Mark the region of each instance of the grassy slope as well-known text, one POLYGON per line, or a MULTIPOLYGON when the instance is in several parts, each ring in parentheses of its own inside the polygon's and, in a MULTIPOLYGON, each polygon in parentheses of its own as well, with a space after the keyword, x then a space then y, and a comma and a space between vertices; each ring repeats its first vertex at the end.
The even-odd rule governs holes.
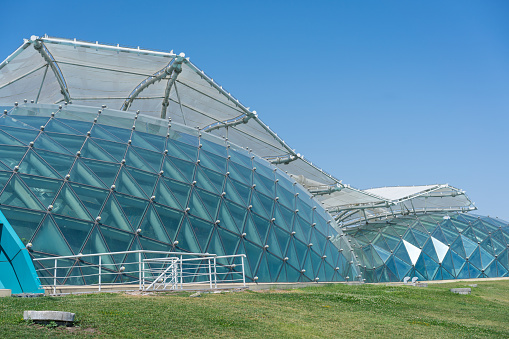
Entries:
POLYGON ((478 282, 478 287, 472 289, 472 295, 455 295, 448 290, 453 287, 467 287, 466 283, 437 284, 424 288, 401 286, 366 285, 362 286, 330 285, 283 291, 245 292, 202 295, 197 298, 189 298, 189 293, 178 293, 143 296, 120 294, 98 294, 52 298, 48 297, 24 299, 18 298, 0 298, 0 338, 28 336, 34 337, 72 336, 77 335, 123 337, 233 337, 397 337, 509 337, 509 281, 478 282), (64 329, 51 329, 25 323, 22 319, 23 310, 55 310, 75 312, 80 322, 80 327, 71 331, 64 329))

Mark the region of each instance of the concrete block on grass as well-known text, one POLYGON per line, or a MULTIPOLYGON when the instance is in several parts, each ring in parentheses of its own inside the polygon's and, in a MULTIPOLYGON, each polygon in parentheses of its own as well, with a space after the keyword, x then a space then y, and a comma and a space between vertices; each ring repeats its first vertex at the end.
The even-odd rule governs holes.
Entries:
POLYGON ((454 288, 450 290, 452 292, 458 294, 471 294, 471 288, 454 288))
POLYGON ((30 310, 28 311, 24 311, 24 320, 31 320, 36 323, 47 324, 53 322, 59 325, 63 325, 68 326, 73 325, 75 317, 75 313, 56 311, 36 311, 30 310))

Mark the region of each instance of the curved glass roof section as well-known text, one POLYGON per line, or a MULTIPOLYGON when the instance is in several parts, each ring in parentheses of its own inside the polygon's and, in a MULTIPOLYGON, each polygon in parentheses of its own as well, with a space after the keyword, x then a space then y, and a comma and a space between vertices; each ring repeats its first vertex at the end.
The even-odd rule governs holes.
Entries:
POLYGON ((140 111, 142 115, 171 120, 223 138, 252 151, 289 174, 319 200, 342 226, 353 226, 390 216, 441 210, 454 211, 466 211, 476 209, 463 191, 448 185, 438 185, 403 187, 389 187, 365 190, 360 190, 344 184, 297 153, 288 145, 258 117, 257 113, 244 105, 182 54, 116 46, 58 38, 32 36, 17 50, 0 64, 0 103, 9 104, 26 99, 39 103, 54 103, 69 102, 80 105, 97 106, 106 105, 110 108, 126 111, 140 111))

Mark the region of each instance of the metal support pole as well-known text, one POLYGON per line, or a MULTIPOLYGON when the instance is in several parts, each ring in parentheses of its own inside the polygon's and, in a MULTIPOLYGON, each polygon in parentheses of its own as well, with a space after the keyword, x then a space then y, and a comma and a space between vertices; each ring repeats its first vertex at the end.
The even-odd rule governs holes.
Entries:
POLYGON ((216 257, 214 257, 214 288, 218 289, 217 288, 217 276, 216 261, 216 257))
POLYGON ((183 289, 183 267, 182 269, 183 264, 182 259, 182 255, 180 255, 180 289, 183 289))
POLYGON ((57 265, 58 259, 55 259, 54 274, 53 292, 55 295, 56 293, 57 276, 57 265))
POLYGON ((211 268, 210 257, 208 260, 209 277, 209 284, 211 290, 212 288, 212 275, 211 268))
MULTIPOLYGON (((141 252, 138 252, 139 276, 139 290, 142 290, 142 265, 141 256, 141 252)), ((144 287, 144 280, 143 282, 143 289, 144 287)), ((143 273, 144 275, 144 272, 143 273)))
POLYGON ((242 270, 242 274, 243 284, 244 288, 246 286, 245 281, 245 275, 244 262, 244 258, 245 257, 241 256, 242 270))
POLYGON ((102 279, 101 280, 102 267, 101 269, 102 261, 102 256, 99 256, 99 283, 98 281, 99 285, 99 292, 101 292, 101 281, 102 279))

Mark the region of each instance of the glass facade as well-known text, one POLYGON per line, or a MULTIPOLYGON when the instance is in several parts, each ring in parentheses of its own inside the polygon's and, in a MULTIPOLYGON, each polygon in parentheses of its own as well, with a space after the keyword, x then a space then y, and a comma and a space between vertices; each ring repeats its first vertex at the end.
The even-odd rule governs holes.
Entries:
MULTIPOLYGON (((221 138, 165 120, 127 112, 73 105, 53 105, 25 104, 14 108, 0 116, 0 208, 24 243, 32 242, 31 255, 41 257, 137 250, 183 251, 221 255, 247 254, 246 273, 248 281, 258 277, 259 282, 311 281, 318 278, 322 281, 341 281, 358 275, 351 251, 340 251, 330 240, 340 236, 330 216, 309 193, 286 174, 263 159, 221 138)), ((82 269, 77 261, 70 263, 73 267, 59 276, 75 275, 82 269)), ((128 259, 112 255, 107 262, 120 265, 128 259)), ((84 283, 78 278, 73 284, 84 283)))
POLYGON ((371 223, 345 235, 352 240, 352 248, 362 264, 363 275, 367 282, 403 281, 405 277, 417 277, 421 280, 438 280, 495 277, 509 277, 509 224, 498 219, 483 217, 465 213, 457 213, 451 214, 437 213, 408 216, 395 218, 388 221, 371 223))

